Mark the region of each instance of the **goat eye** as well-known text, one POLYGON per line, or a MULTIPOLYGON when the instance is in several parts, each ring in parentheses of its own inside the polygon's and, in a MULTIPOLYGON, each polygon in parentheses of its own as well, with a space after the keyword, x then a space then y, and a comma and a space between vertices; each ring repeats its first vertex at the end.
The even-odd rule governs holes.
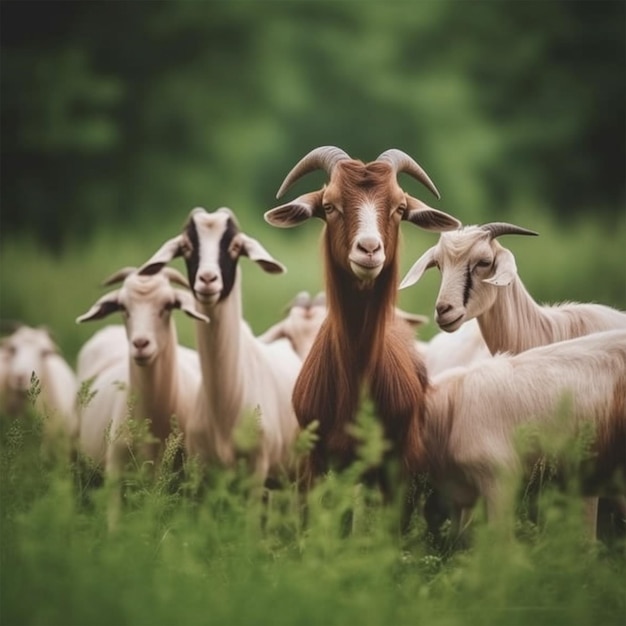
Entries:
POLYGON ((329 214, 333 212, 334 208, 335 207, 331 204, 324 204, 323 207, 324 212, 327 214, 329 214))
POLYGON ((476 263, 475 267, 478 268, 486 268, 490 267, 492 263, 491 260, 487 259, 481 259, 476 263))
POLYGON ((398 206, 396 210, 400 217, 403 217, 407 210, 407 206, 404 204, 402 204, 398 206))

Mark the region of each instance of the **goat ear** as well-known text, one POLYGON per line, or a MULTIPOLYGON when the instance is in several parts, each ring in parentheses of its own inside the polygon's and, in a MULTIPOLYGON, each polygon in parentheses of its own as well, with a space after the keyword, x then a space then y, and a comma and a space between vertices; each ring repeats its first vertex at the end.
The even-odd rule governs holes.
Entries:
POLYGON ((285 337, 284 330, 284 322, 280 321, 268 329, 261 335, 256 338, 263 343, 271 343, 281 338, 285 337))
POLYGON ((318 191, 308 193, 297 198, 291 202, 284 204, 267 211, 264 215, 264 220, 275 227, 288 228, 296 226, 304 222, 317 215, 321 203, 322 191, 318 191))
POLYGON ((86 321, 99 320, 113 313, 122 309, 118 299, 119 291, 115 291, 101 297, 86 313, 76 318, 76 323, 81 323, 86 321))
POLYGON ((407 202, 407 210, 403 218, 404 219, 423 229, 438 232, 453 230, 461 227, 460 221, 444 212, 433 208, 427 205, 421 201, 407 194, 406 196, 407 202))
POLYGON ((408 312, 396 307, 395 312, 396 316, 402 320, 406 323, 412 328, 416 329, 421 326, 429 322, 429 317, 419 314, 408 312))
POLYGON ((183 252, 183 243, 184 239, 182 234, 167 241, 154 253, 152 257, 139 268, 137 273, 141 275, 152 275, 158 273, 164 266, 175 258, 181 256, 183 252))
POLYGON ((243 233, 239 233, 241 244, 241 253, 257 263, 265 271, 269 273, 286 273, 286 267, 273 258, 267 250, 256 240, 248 236, 243 233))
POLYGON ((517 270, 515 258, 512 252, 506 248, 502 248, 496 253, 494 274, 490 278, 484 279, 482 282, 488 283, 497 286, 507 286, 513 281, 517 274, 517 270))
POLYGON ((425 271, 430 268, 435 266, 435 262, 434 255, 435 247, 431 247, 417 260, 409 270, 399 285, 399 289, 403 289, 412 285, 419 281, 425 271))
POLYGON ((176 302, 175 306, 190 317, 203 322, 209 323, 211 321, 207 316, 196 310, 194 297, 188 292, 179 289, 175 289, 176 297, 176 302))

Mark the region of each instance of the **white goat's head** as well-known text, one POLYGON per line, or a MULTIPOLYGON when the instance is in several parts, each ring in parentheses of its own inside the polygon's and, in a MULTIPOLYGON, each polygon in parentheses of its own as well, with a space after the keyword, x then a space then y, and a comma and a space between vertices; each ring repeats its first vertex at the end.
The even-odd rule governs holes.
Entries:
POLYGON ((10 391, 19 395, 25 395, 30 388, 32 375, 41 376, 44 368, 44 362, 47 357, 58 354, 58 349, 51 337, 48 330, 44 328, 34 328, 27 326, 21 326, 14 332, 1 340, 0 344, 6 377, 7 386, 10 391))
POLYGON ((299 161, 286 177, 277 194, 278 199, 298 179, 309 172, 322 169, 329 175, 329 181, 322 189, 306 194, 266 212, 264 219, 276 227, 293 227, 315 216, 326 222, 326 239, 327 261, 355 277, 360 286, 370 286, 383 269, 395 263, 400 220, 404 220, 426 229, 438 231, 459 227, 459 222, 447 214, 430 207, 403 191, 397 181, 397 175, 404 171, 421 182, 438 198, 439 193, 423 169, 410 157, 399 150, 393 149, 383 152, 375 161, 366 164, 352 158, 340 148, 325 146, 313 150, 299 161))
POLYGON ((291 343, 296 353, 303 359, 308 355, 317 334, 327 315, 327 308, 324 293, 320 292, 313 299, 307 291, 299 292, 290 304, 286 317, 274 325, 258 338, 262 341, 268 343, 286 337, 291 343))
POLYGON ((435 308, 435 320, 442 330, 452 332, 459 328, 464 322, 482 314, 494 304, 498 294, 497 289, 509 285, 517 274, 514 255, 496 241, 497 237, 510 234, 527 235, 537 235, 538 233, 510 224, 498 222, 477 226, 467 226, 458 230, 441 234, 439 242, 424 253, 411 268, 400 284, 401 289, 416 283, 427 268, 438 267, 441 273, 441 285, 435 308))
POLYGON ((247 256, 268 273, 281 273, 286 271, 283 265, 276 261, 258 241, 240 231, 236 218, 231 210, 223 207, 211 213, 202 208, 196 208, 191 211, 182 233, 164 243, 161 247, 139 270, 139 274, 148 275, 157 272, 166 264, 177 257, 184 257, 192 291, 197 300, 204 305, 212 306, 228 297, 232 290, 235 282, 238 261, 241 256, 247 256))
POLYGON ((170 332, 171 314, 172 309, 180 309, 193 318, 207 322, 208 318, 195 310, 195 304, 192 296, 189 292, 174 288, 169 281, 187 287, 187 281, 180 273, 172 268, 166 268, 161 272, 148 276, 139 275, 135 268, 124 268, 106 279, 103 284, 110 285, 123 281, 120 288, 103 296, 84 314, 77 318, 77 323, 101 319, 117 311, 121 311, 124 319, 131 357, 141 366, 153 363, 167 343, 170 332))

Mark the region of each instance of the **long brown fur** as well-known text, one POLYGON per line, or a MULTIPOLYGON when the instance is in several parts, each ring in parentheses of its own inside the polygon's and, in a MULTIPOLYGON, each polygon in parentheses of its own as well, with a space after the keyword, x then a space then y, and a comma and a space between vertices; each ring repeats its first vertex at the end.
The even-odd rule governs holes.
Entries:
POLYGON ((319 441, 309 460, 310 478, 322 473, 332 466, 345 467, 355 459, 355 441, 346 430, 355 419, 364 393, 368 394, 382 423, 385 436, 392 445, 391 454, 401 459, 404 470, 418 468, 424 459, 420 428, 427 378, 425 366, 413 348, 413 337, 407 325, 394 317, 398 272, 397 250, 399 223, 390 216, 390 194, 393 175, 389 166, 383 163, 364 164, 354 161, 345 161, 338 166, 329 187, 338 191, 344 212, 345 229, 338 222, 326 225, 323 240, 328 315, 303 366, 294 388, 293 403, 300 426, 305 427, 315 420, 319 421, 319 441), (385 267, 370 286, 361 286, 348 268, 345 259, 354 224, 349 209, 365 194, 376 202, 386 255, 385 267))

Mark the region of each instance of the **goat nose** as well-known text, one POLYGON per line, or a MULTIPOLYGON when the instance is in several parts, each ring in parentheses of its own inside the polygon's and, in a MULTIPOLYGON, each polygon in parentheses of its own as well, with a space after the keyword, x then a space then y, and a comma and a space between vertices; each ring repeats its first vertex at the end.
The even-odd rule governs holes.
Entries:
POLYGON ((137 338, 132 341, 134 347, 140 350, 146 348, 149 344, 150 343, 149 339, 145 338, 137 338))
POLYGON ((217 273, 213 271, 206 271, 199 274, 198 278, 201 282, 205 284, 209 284, 216 281, 218 277, 217 273))
POLYGON ((372 236, 368 237, 364 237, 360 238, 357 242, 357 249, 368 254, 372 254, 377 252, 381 249, 382 245, 380 239, 377 237, 372 236))
POLYGON ((438 303, 436 306, 436 312, 438 316, 441 316, 453 308, 451 304, 445 303, 438 303))

